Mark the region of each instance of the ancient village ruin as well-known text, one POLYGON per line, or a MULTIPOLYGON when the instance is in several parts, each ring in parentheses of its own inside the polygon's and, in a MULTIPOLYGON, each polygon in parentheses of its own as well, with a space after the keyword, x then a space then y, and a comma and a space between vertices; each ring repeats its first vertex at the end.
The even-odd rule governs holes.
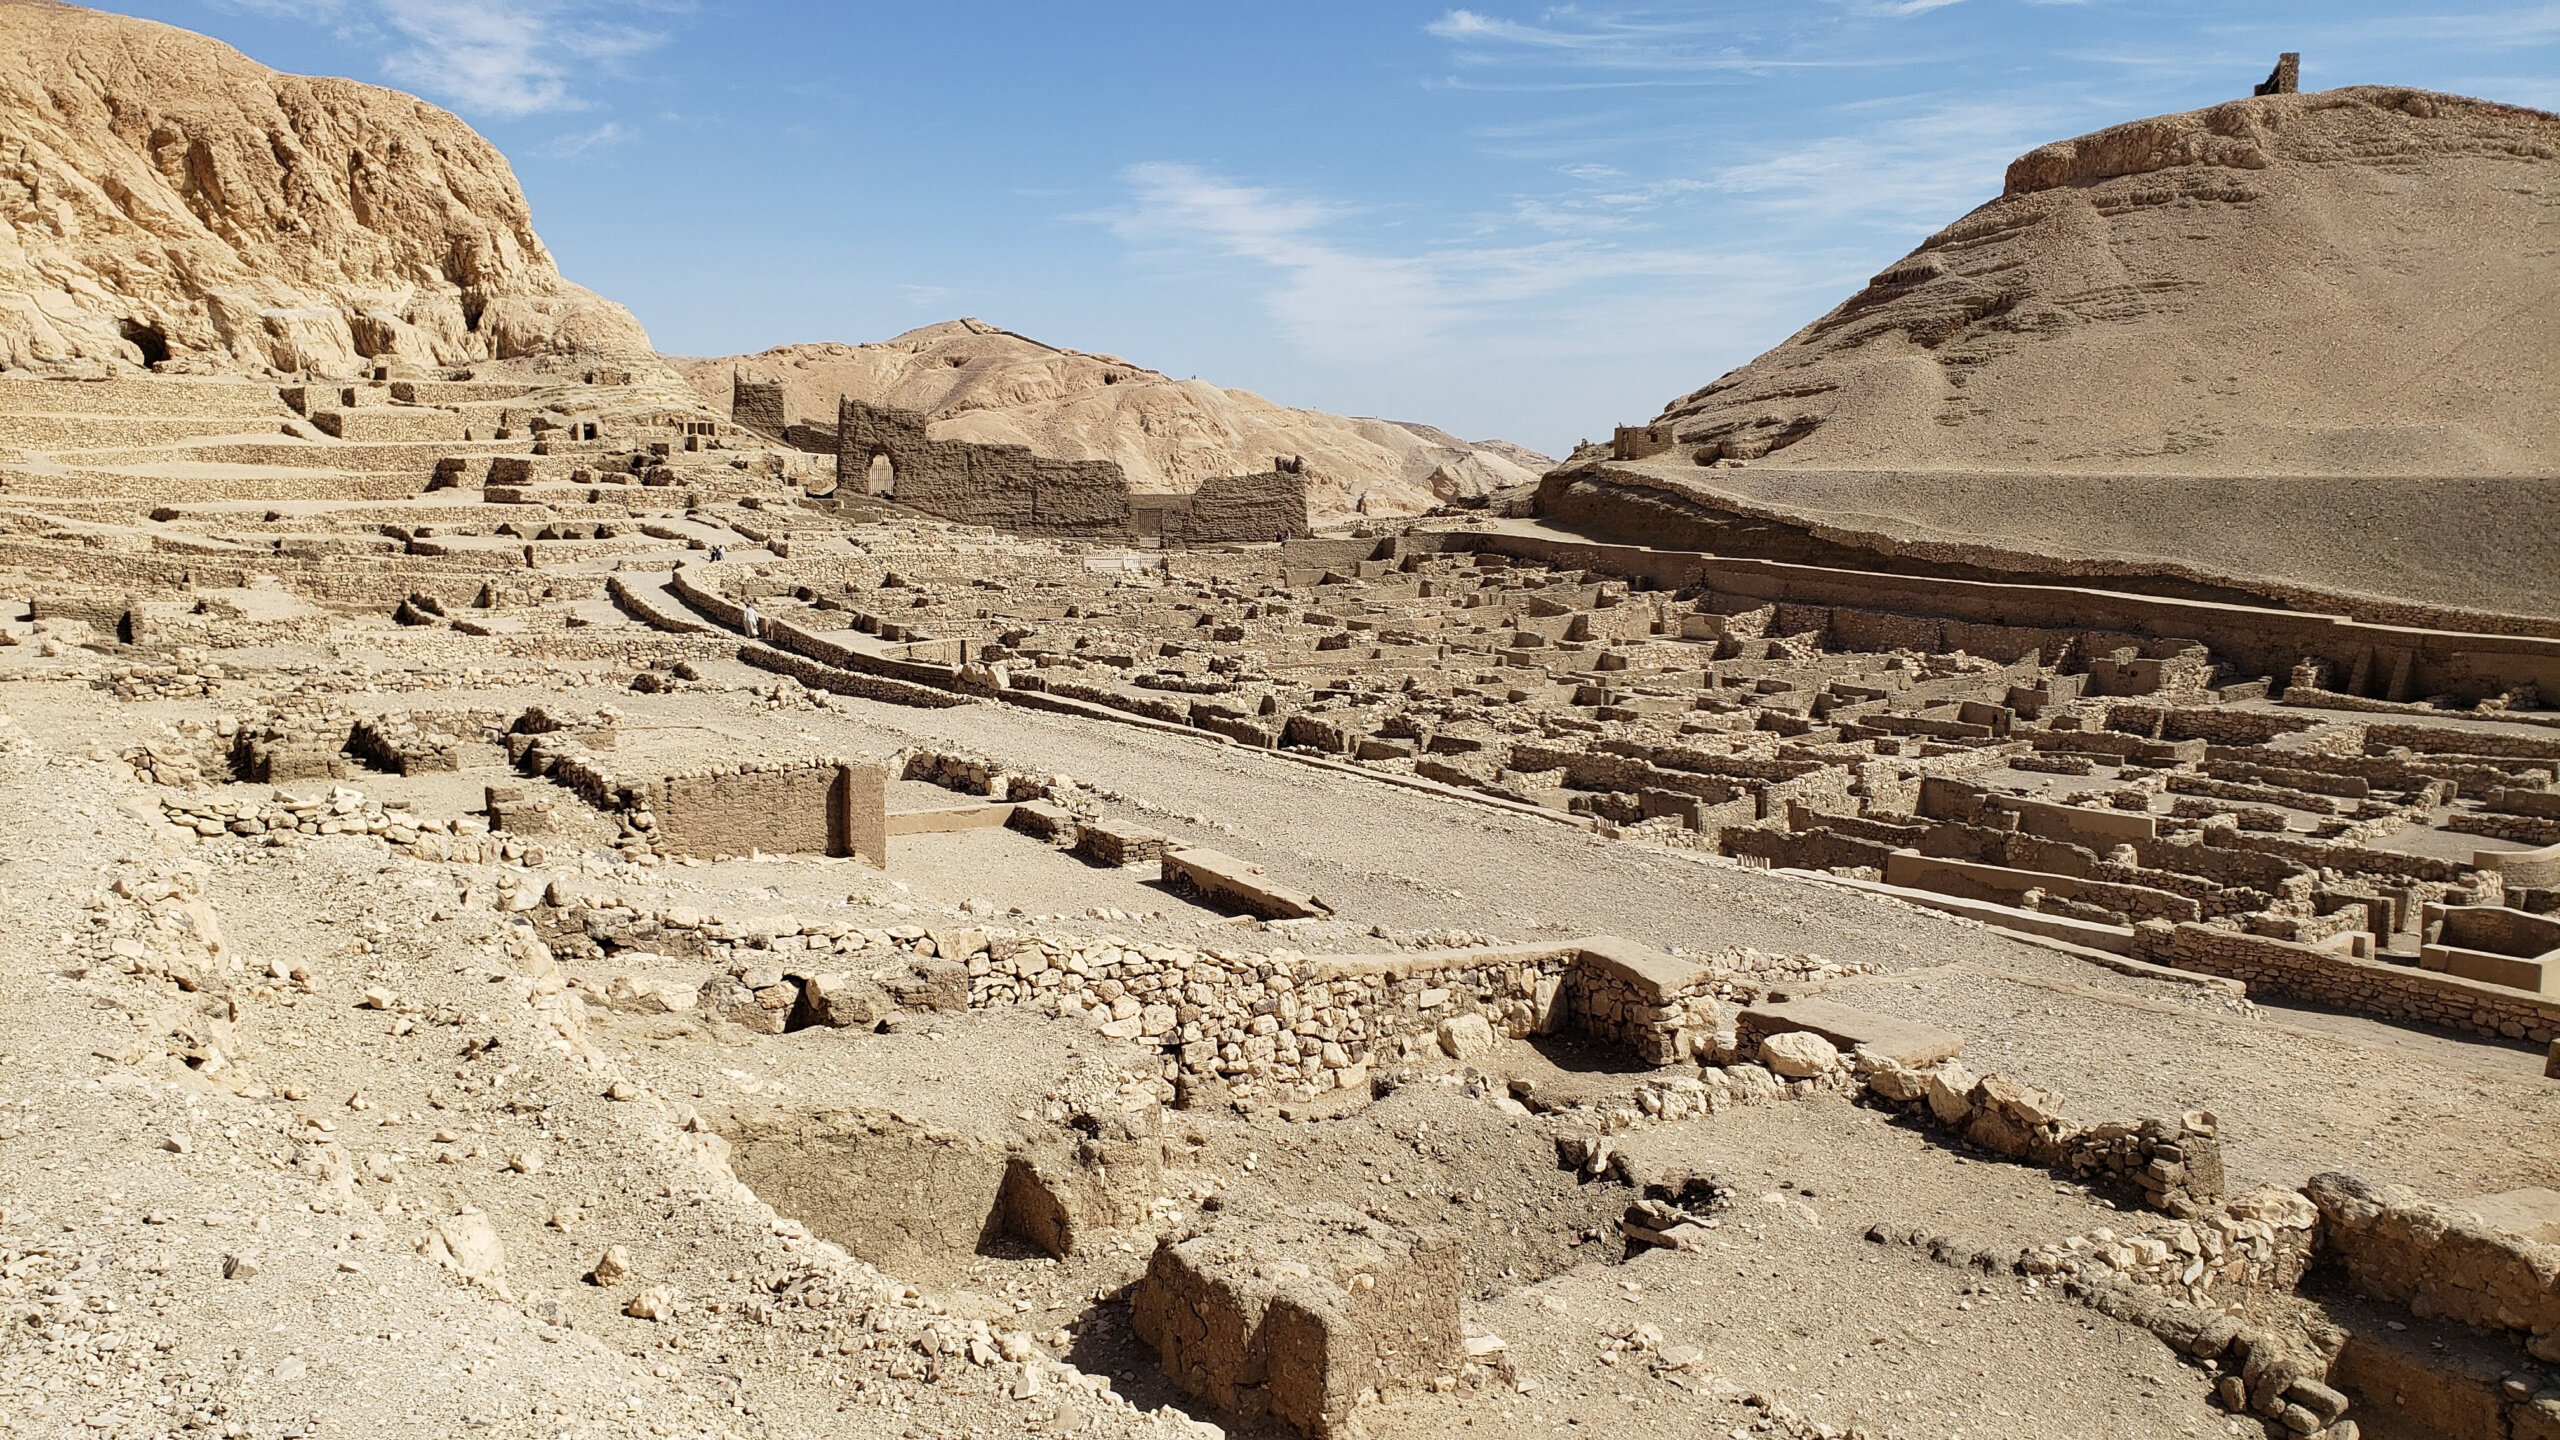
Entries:
MULTIPOLYGON (((743 369, 718 407, 644 356, 570 344, 483 359, 397 353, 398 333, 253 376, 186 352, 176 326, 0 380, 0 765, 11 1031, 0 1047, 0 1409, 22 1433, 270 1437, 334 1434, 1363 1434, 2560 1436, 2560 611, 2387 586, 1880 534, 1770 501, 1748 470, 1828 418, 1725 410, 1715 386, 1515 490, 1398 518, 1319 509, 1302 458, 1168 492, 1135 488, 1119 465, 935 435, 930 416, 847 398, 820 424, 743 369)), ((2338 92, 2357 124, 2508 126, 2513 164, 2548 190, 2560 120, 2471 102, 2338 92)), ((2253 104, 2321 124, 2287 57, 2253 104)))

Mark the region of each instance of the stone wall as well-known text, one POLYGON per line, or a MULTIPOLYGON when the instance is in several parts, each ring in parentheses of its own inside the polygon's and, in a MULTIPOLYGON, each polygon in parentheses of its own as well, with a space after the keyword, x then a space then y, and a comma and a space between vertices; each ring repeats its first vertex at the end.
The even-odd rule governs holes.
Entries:
POLYGON ((2330 950, 2196 924, 2151 922, 2136 926, 2131 957, 2179 969, 2240 979, 2254 994, 2278 996, 2405 1023, 2434 1025, 2482 1036, 2547 1044, 2560 1033, 2560 1001, 2448 974, 2353 958, 2330 950))
POLYGON ((2304 1192, 2321 1212, 2323 1249, 2343 1267, 2356 1289, 2403 1306, 2422 1318, 2445 1318, 2484 1330, 2516 1333, 2536 1358, 2560 1363, 2560 1270, 2560 1249, 2493 1228, 2462 1212, 2386 1192, 2354 1176, 2331 1172, 2314 1176, 2304 1192))

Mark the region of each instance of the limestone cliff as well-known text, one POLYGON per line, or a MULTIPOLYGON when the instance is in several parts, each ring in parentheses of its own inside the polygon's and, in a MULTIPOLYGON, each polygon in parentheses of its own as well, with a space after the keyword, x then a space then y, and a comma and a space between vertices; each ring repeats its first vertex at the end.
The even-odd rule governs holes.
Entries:
POLYGON ((172 369, 344 375, 373 359, 445 365, 546 354, 589 353, 638 362, 651 353, 646 333, 627 310, 563 279, 533 228, 527 203, 502 155, 454 115, 405 94, 347 80, 280 75, 204 35, 43 0, 0 0, 0 206, 9 228, 0 256, 0 366, 60 370, 169 361, 172 369))
POLYGON ((1314 507, 1324 513, 1410 514, 1447 502, 1533 481, 1552 461, 1504 441, 1466 442, 1429 426, 1290 408, 1253 393, 1197 380, 1177 380, 1115 357, 1055 348, 974 319, 931 325, 876 344, 794 344, 750 356, 672 360, 705 400, 726 409, 733 370, 783 381, 792 419, 832 425, 838 395, 925 413, 936 438, 1025 445, 1054 458, 1116 460, 1138 490, 1188 492, 1208 477, 1266 470, 1276 455, 1305 458, 1314 507))
POLYGON ((2560 115, 2428 92, 2374 87, 2258 97, 2136 122, 2039 148, 2011 165, 2003 194, 1951 224, 1773 351, 1667 406, 1659 420, 1687 459, 1698 451, 1787 468, 2010 469, 2132 474, 2535 475, 2560 465, 2560 115))

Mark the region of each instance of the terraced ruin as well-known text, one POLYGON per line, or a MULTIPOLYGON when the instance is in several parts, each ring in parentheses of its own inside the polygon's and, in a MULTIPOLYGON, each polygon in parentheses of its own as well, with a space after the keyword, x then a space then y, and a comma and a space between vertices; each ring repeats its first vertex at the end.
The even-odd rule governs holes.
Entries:
MULTIPOLYGON (((2560 741, 2530 679, 2555 643, 2100 591, 1949 581, 1613 545, 1468 511, 1316 538, 1168 548, 977 529, 845 488, 831 466, 616 372, 549 364, 319 386, 154 378, 10 382, 9 560, 27 596, 6 625, 13 787, 78 847, 11 861, 47 875, 72 852, 109 858, 107 889, 14 882, 26 929, 61 932, 60 968, 23 981, 154 1127, 238 1115, 164 1161, 237 1175, 264 1133, 303 1163, 260 1184, 342 1227, 337 1249, 180 1231, 165 1274, 264 1271, 212 1294, 323 1291, 340 1255, 403 1280, 317 1309, 333 1335, 462 1278, 499 1319, 496 1350, 576 1336, 580 1370, 465 1387, 563 1399, 561 1424, 812 1425, 882 1413, 928 1424, 1435 1433, 1458 1423, 1917 1435, 1961 1427, 2145 1435, 2260 1420, 2302 1434, 2488 1412, 2531 1434, 2537 1311, 2494 1298, 2533 1265, 2551 1159, 2515 1118, 2547 1111, 2560 741), (2064 1392, 1982 1386, 1989 1367, 2126 1377, 2064 1392), (597 1408, 632 1363, 644 1393, 597 1408), (124 424, 154 446, 88 444, 124 424)), ((337 1342, 171 1370, 199 1300, 139 1292, 172 1348, 132 1352, 182 1430, 291 1428, 290 1359, 384 1391, 385 1419, 440 1413, 337 1342)), ((27 1281, 102 1262, 18 1231, 27 1281)))

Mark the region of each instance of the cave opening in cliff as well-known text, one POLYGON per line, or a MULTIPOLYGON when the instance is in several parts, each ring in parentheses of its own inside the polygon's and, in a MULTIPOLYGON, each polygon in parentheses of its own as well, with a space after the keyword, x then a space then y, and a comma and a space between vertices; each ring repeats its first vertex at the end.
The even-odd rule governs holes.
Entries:
POLYGON ((155 366, 168 360, 172 354, 165 333, 157 326, 134 320, 125 320, 121 327, 122 338, 137 347, 146 366, 155 366))

